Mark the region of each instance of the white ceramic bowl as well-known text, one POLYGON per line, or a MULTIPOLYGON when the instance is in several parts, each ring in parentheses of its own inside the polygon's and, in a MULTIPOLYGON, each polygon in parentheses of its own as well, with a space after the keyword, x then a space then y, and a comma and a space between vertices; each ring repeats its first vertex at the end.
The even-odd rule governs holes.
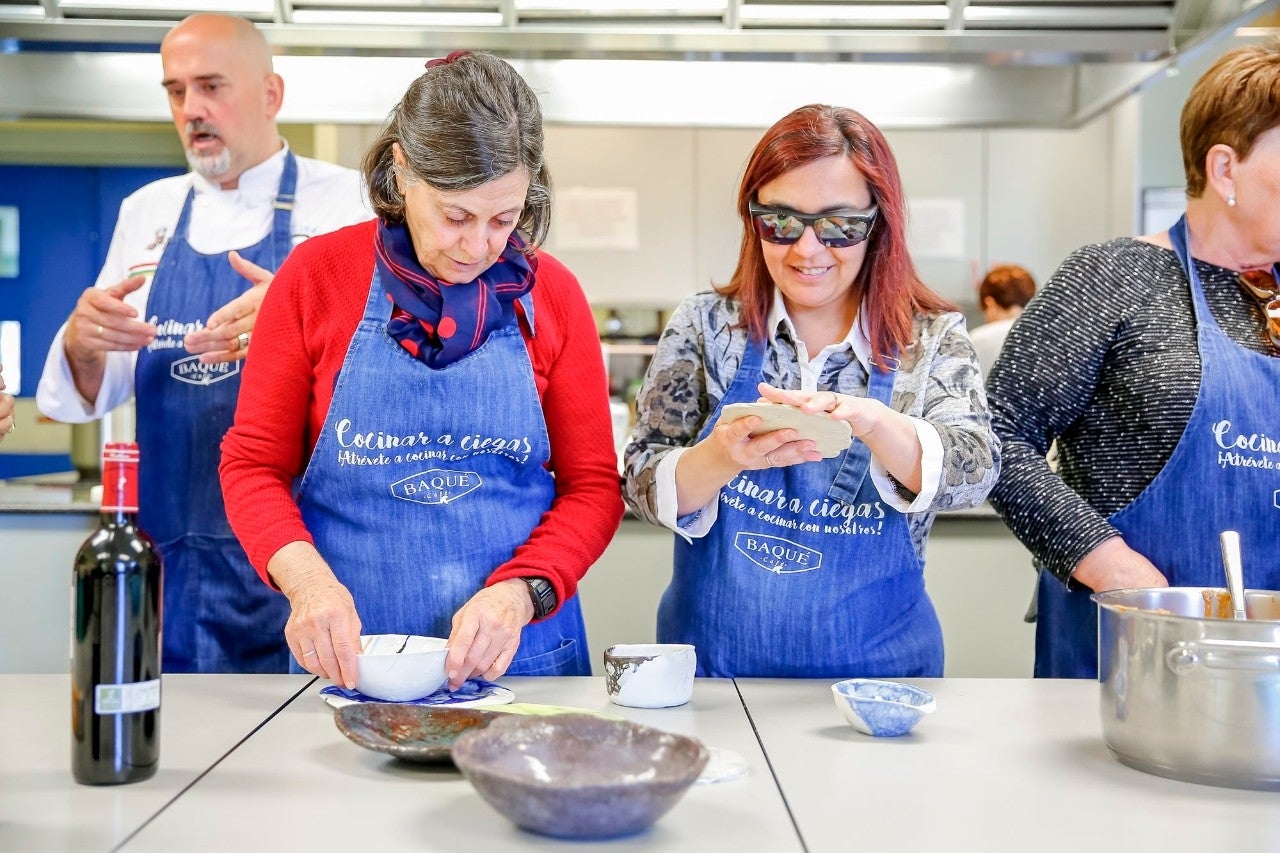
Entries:
POLYGON ((620 644, 609 647, 604 653, 605 679, 607 693, 614 704, 639 708, 662 708, 682 705, 690 701, 696 670, 696 651, 692 644, 620 644))
POLYGON ((357 655, 358 669, 356 689, 367 696, 388 701, 412 701, 434 693, 446 682, 445 661, 447 654, 447 639, 400 634, 362 635, 361 642, 362 653, 357 655))
POLYGON ((849 679, 831 685, 836 706, 847 721, 859 731, 875 736, 898 736, 907 734, 923 717, 937 709, 933 695, 917 687, 896 682, 870 679, 849 679))

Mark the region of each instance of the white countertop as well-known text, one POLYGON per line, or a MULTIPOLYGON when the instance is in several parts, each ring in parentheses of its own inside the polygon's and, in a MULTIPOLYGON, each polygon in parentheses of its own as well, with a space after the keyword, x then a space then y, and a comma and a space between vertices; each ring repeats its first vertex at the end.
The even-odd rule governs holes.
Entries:
POLYGON ((152 779, 128 785, 84 786, 74 782, 71 772, 70 675, 0 675, 0 850, 27 853, 38 851, 105 851, 116 845, 176 797, 311 680, 310 676, 268 675, 165 675, 162 684, 160 767, 152 779))
POLYGON ((857 732, 840 717, 831 696, 830 681, 737 680, 737 684, 809 851, 967 851, 1025 853, 1128 853, 1188 851, 1280 851, 1280 796, 1273 793, 1214 788, 1152 776, 1118 764, 1107 751, 1101 732, 1098 682, 1083 680, 977 679, 903 679, 933 692, 938 708, 904 738, 873 738, 857 732))
POLYGON ((709 746, 745 757, 750 770, 744 778, 695 787, 650 830, 627 839, 571 844, 520 831, 490 808, 452 767, 404 763, 355 745, 341 735, 310 676, 165 675, 160 772, 151 780, 126 786, 90 787, 75 785, 70 772, 68 676, 5 675, 0 703, 0 851, 108 851, 123 843, 124 851, 430 850, 455 851, 575 850, 804 851, 966 851, 1142 853, 1280 850, 1280 801, 1276 794, 1208 787, 1151 776, 1121 765, 1108 755, 1100 731, 1097 682, 1014 679, 910 680, 936 694, 939 709, 906 738, 875 739, 844 724, 831 699, 829 681, 697 680, 693 702, 676 710, 625 709, 608 704, 601 678, 503 678, 520 700, 609 711, 639 722, 698 737, 709 746))
MULTIPOLYGON (((358 850, 509 851, 564 848, 570 844, 519 830, 485 803, 453 766, 414 765, 360 747, 347 740, 334 726, 331 709, 318 697, 319 682, 297 699, 154 820, 125 847, 126 851, 225 850, 358 850)), ((731 680, 697 680, 692 702, 679 708, 651 710, 620 708, 609 703, 602 678, 511 678, 500 681, 516 692, 516 701, 563 705, 613 713, 658 728, 698 737, 708 746, 738 752, 750 763, 747 777, 693 788, 649 830, 633 837, 596 843, 573 842, 572 850, 800 851, 801 847, 731 680)))

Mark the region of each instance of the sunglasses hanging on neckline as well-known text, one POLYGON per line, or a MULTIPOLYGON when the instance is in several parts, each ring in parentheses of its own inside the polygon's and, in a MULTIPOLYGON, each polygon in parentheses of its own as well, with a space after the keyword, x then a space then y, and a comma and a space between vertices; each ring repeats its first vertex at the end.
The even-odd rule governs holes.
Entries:
POLYGON ((1277 280, 1274 268, 1242 271, 1238 274, 1237 278, 1241 286, 1259 305, 1263 312, 1267 327, 1267 333, 1273 347, 1280 350, 1280 284, 1277 280))

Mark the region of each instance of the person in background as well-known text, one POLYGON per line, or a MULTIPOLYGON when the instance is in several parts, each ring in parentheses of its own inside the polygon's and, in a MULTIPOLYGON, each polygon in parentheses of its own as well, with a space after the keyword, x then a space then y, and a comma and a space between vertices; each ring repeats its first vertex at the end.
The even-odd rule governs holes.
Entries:
POLYGON ((924 586, 922 556, 935 512, 980 504, 996 480, 1000 461, 977 365, 960 313, 921 282, 906 249, 906 205, 896 161, 883 134, 861 114, 847 108, 813 105, 795 110, 767 130, 749 158, 736 203, 745 230, 736 270, 727 286, 685 298, 661 337, 638 399, 638 419, 625 455, 625 497, 639 515, 675 531, 674 576, 659 605, 658 640, 695 644, 700 674, 717 676, 942 676, 943 636, 924 586), (751 436, 761 418, 721 419, 724 405, 760 398, 846 421, 856 441, 831 460, 792 428, 751 436))
POLYGON ((281 589, 291 611, 285 634, 298 665, 348 688, 354 687, 361 632, 448 636, 447 679, 452 690, 474 675, 588 675, 591 669, 576 584, 611 541, 622 515, 602 353, 591 309, 575 277, 553 257, 537 250, 550 224, 551 199, 538 98, 508 63, 490 55, 461 51, 433 61, 409 87, 365 157, 363 169, 378 220, 311 240, 287 260, 263 304, 259 354, 248 365, 234 425, 224 440, 221 474, 230 520, 264 581, 281 589))
POLYGON ((1276 267, 1280 245, 1280 41, 1230 51, 1194 84, 1181 115, 1181 148, 1186 178, 1187 212, 1169 231, 1085 246, 1066 259, 1013 327, 988 382, 995 427, 1005 447, 1005 466, 991 501, 1040 566, 1035 675, 1090 678, 1097 675, 1096 614, 1090 591, 1166 586, 1223 587, 1219 534, 1228 529, 1240 531, 1247 588, 1280 589, 1280 563, 1274 559, 1280 470, 1280 318, 1268 328, 1267 310, 1276 293, 1276 267), (1056 438, 1059 459, 1057 473, 1048 466, 1044 453, 1056 438))
POLYGON ((53 341, 37 391, 37 405, 45 415, 64 422, 93 421, 134 397, 140 451, 140 524, 157 542, 165 565, 163 669, 167 672, 286 672, 289 654, 282 634, 288 611, 278 597, 263 589, 226 521, 217 474, 220 440, 232 421, 245 356, 272 273, 296 244, 311 236, 369 218, 358 172, 294 155, 280 136, 275 122, 285 92, 262 34, 249 21, 224 15, 196 14, 177 24, 162 40, 163 87, 192 172, 147 184, 123 201, 104 267, 53 341))
POLYGON ((969 332, 984 377, 988 376, 1010 328, 1035 293, 1036 283, 1030 272, 1023 267, 1013 264, 1002 264, 991 268, 979 285, 979 305, 986 322, 969 332))
MULTIPOLYGON (((14 399, 12 395, 4 393, 0 394, 0 441, 17 427, 14 412, 14 399)), ((0 364, 0 392, 5 390, 6 386, 3 377, 3 366, 0 364)))

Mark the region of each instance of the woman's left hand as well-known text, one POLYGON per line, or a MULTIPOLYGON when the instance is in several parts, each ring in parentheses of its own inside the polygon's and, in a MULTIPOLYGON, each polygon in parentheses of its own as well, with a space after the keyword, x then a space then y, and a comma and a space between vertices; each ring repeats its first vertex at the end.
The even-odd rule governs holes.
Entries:
POLYGON ((758 389, 763 401, 792 405, 807 413, 824 412, 834 418, 848 422, 855 437, 864 439, 875 431, 885 413, 891 411, 877 400, 846 395, 831 391, 786 390, 760 383, 758 389))
POLYGON ((534 617, 534 609, 527 584, 518 578, 501 581, 476 593, 454 615, 448 644, 450 649, 445 664, 449 690, 456 690, 468 679, 477 675, 487 680, 493 680, 505 673, 518 649, 522 630, 534 617))
POLYGON ((923 450, 913 419, 874 399, 852 396, 831 391, 782 390, 760 382, 758 388, 763 400, 795 406, 805 413, 825 412, 832 417, 849 423, 854 437, 864 442, 880 465, 913 494, 919 495, 922 485, 922 464, 923 450))

